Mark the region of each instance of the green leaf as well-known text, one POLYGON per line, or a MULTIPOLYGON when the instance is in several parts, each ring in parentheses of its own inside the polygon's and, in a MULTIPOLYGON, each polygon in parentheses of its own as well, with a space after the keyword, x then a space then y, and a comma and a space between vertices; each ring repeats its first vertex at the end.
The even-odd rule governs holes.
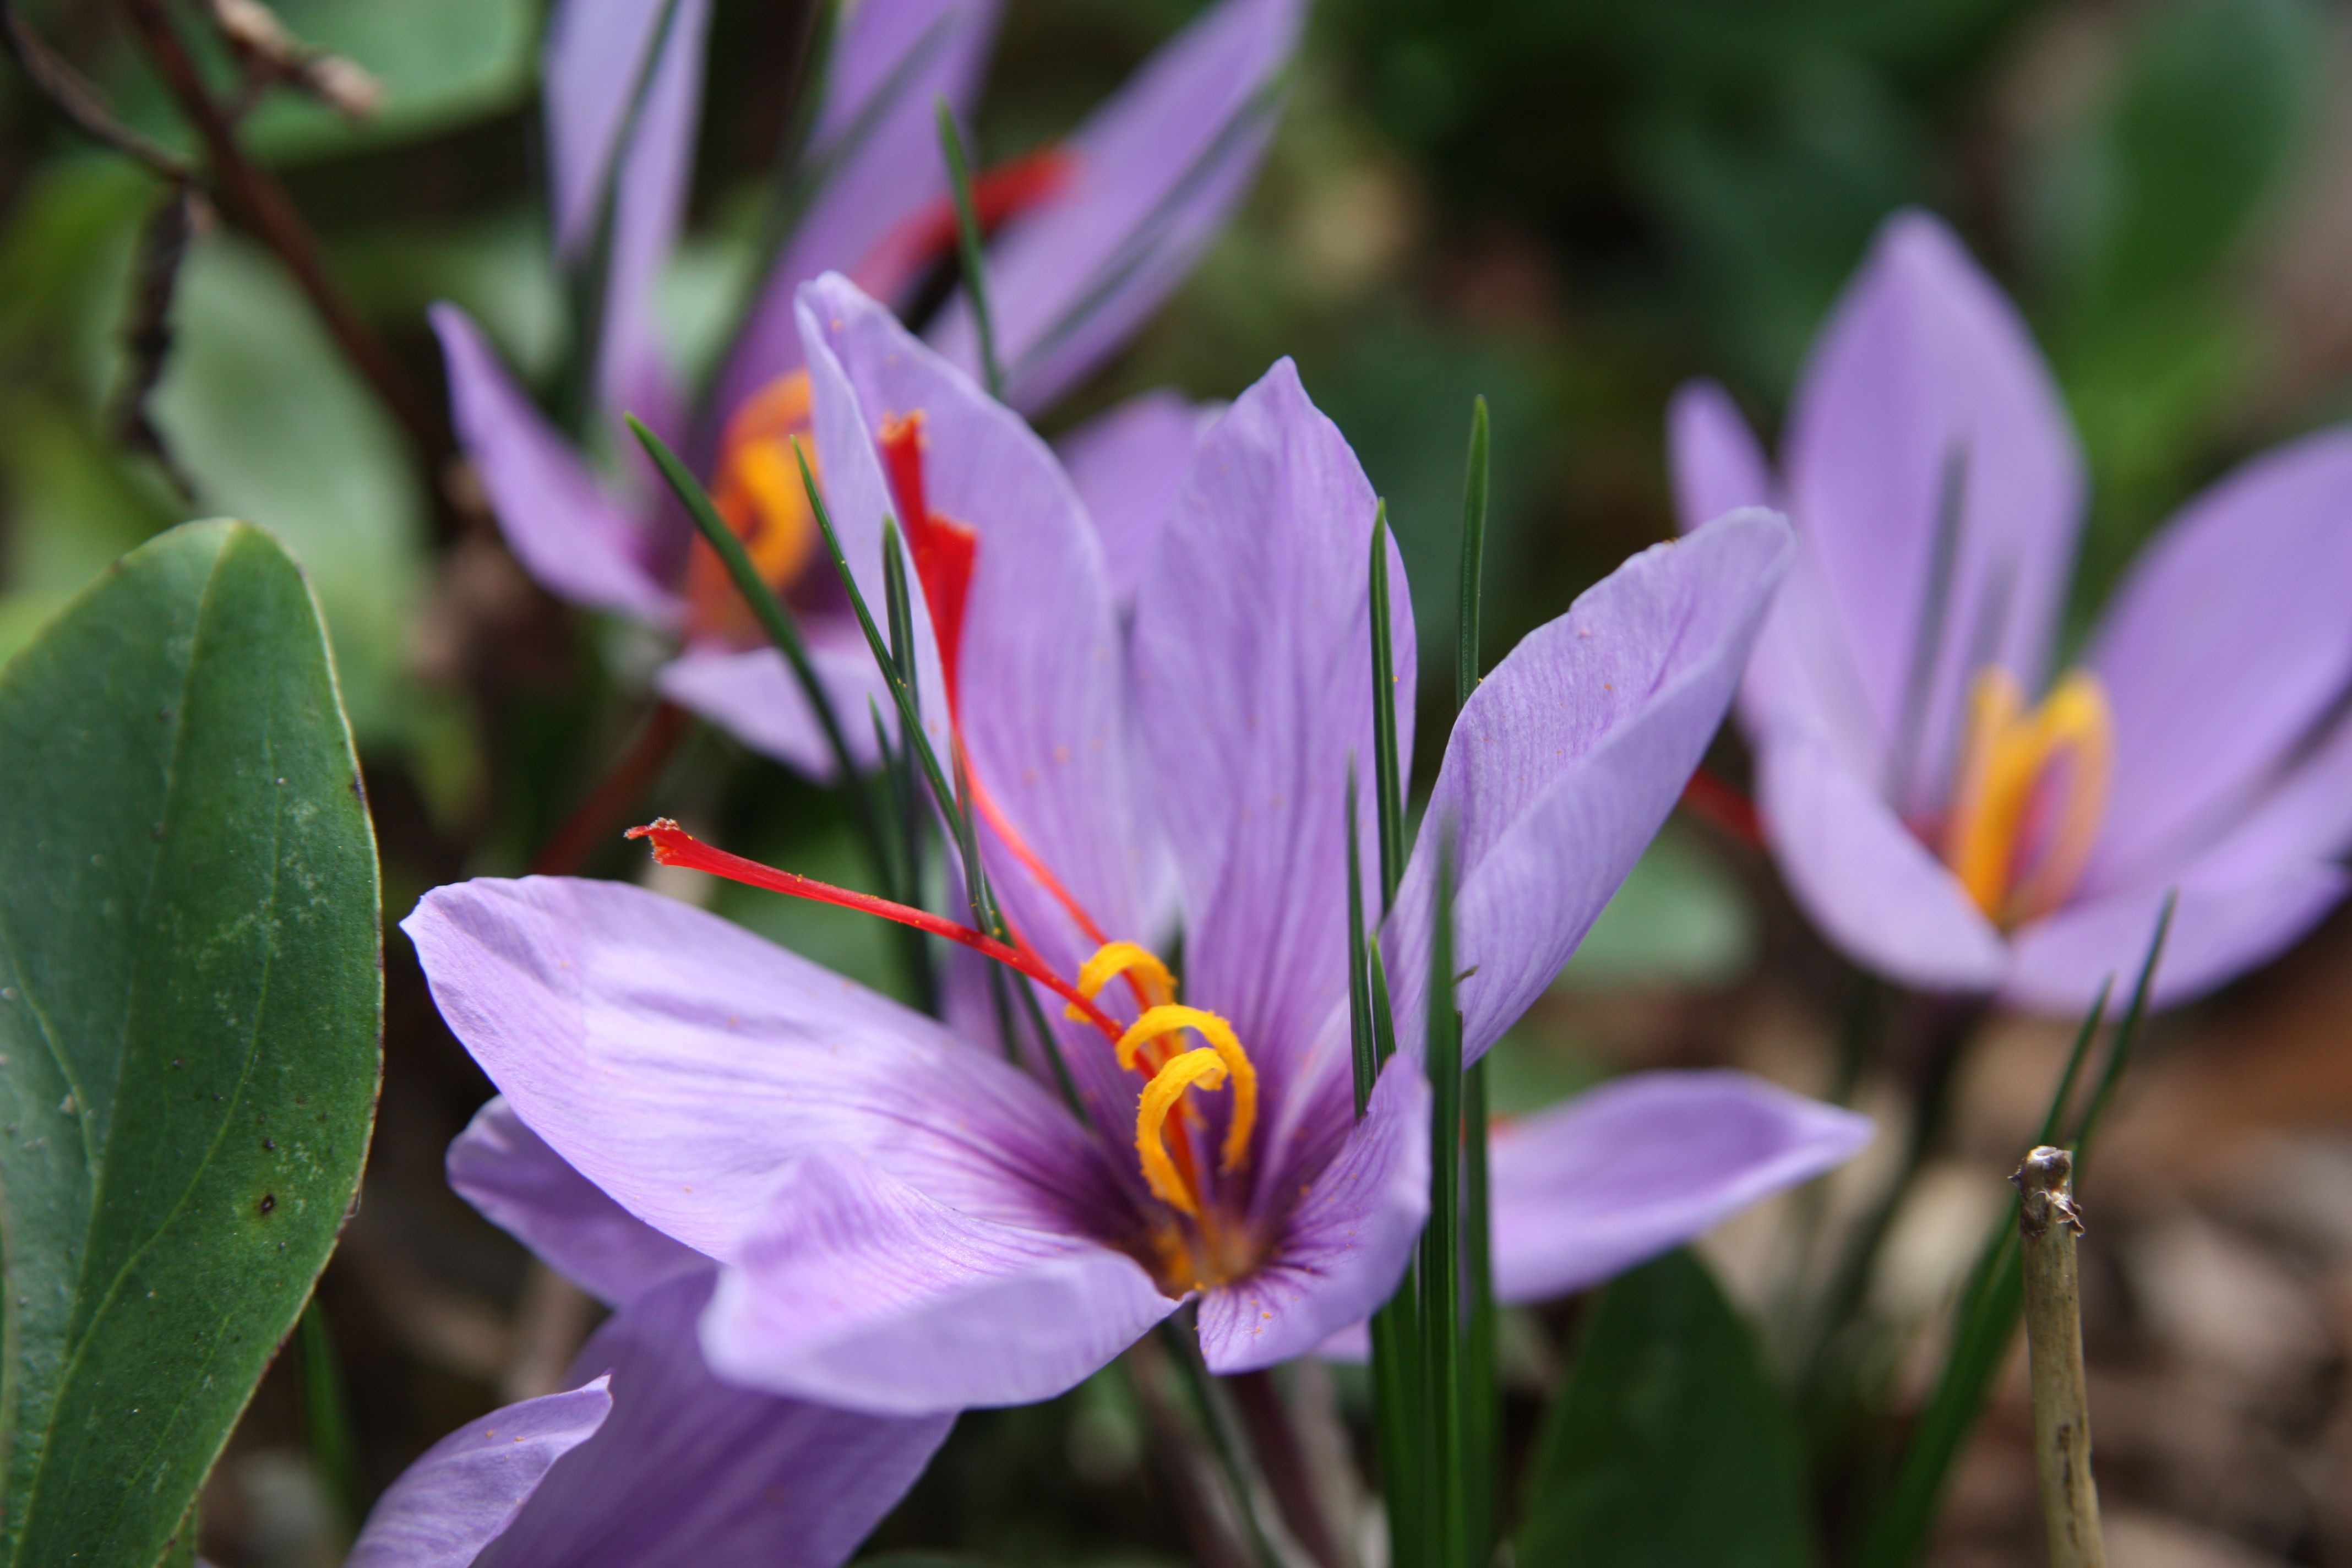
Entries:
POLYGON ((383 104, 374 114, 355 123, 299 93, 277 92, 256 115, 246 140, 273 159, 304 159, 402 142, 439 132, 522 102, 531 84, 540 7, 530 0, 278 0, 274 7, 295 37, 350 58, 371 72, 383 88, 383 104))
POLYGON ((273 539, 243 522, 187 524, 127 555, 0 672, 0 1240, 4 1240, 5 1517, 0 1523, 0 1563, 151 1565, 159 1560, 258 1378, 307 1300, 354 1195, 372 1126, 383 1000, 373 842, 322 627, 301 575, 273 539))
POLYGON ((213 238, 195 248, 183 275, 176 310, 177 345, 154 405, 157 423, 193 479, 205 510, 245 517, 277 535, 303 564, 331 627, 339 675, 353 727, 369 745, 406 737, 417 700, 408 662, 425 578, 425 500, 403 439, 370 391, 354 375, 277 262, 239 241, 213 238))
POLYGON ((1527 1508, 1516 1560, 1526 1568, 1803 1568, 1818 1560, 1808 1530, 1797 1431, 1781 1398, 1766 1375, 1752 1332, 1699 1261, 1678 1251, 1623 1276, 1597 1297, 1571 1372, 1551 1410, 1526 1486, 1527 1508))

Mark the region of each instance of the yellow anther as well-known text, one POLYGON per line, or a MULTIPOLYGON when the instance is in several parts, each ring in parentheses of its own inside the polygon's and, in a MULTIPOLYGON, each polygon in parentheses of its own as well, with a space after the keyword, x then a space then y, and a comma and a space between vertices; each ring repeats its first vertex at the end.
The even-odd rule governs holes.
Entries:
POLYGON ((1195 1049, 1179 1055, 1162 1066, 1144 1089, 1139 1106, 1136 1144, 1145 1179, 1154 1194, 1174 1207, 1197 1218, 1201 1215, 1198 1198, 1178 1171, 1165 1144, 1164 1123, 1181 1099, 1190 1089, 1215 1089, 1224 1086, 1229 1069, 1213 1049, 1195 1049))
POLYGON ((2114 752, 2113 718, 2103 689, 2095 675, 2079 669, 2065 675, 2039 707, 2029 710, 2015 678, 1997 667, 1980 672, 1973 688, 1959 770, 1945 836, 1945 859, 1980 910, 2002 924, 2013 924, 2056 908, 2074 889, 2088 862, 2105 816, 2114 752), (2036 844, 2030 866, 2021 863, 2021 839, 2031 830, 2036 844), (2047 793, 2063 784, 2063 801, 2047 793))
MULTIPOLYGON (((1163 962, 1154 953, 1137 943, 1122 941, 1107 942, 1087 960, 1076 978, 1076 990, 1090 1000, 1109 982, 1122 974, 1134 974, 1149 1006, 1172 1003, 1175 994, 1175 979, 1163 962)), ((1066 1007, 1066 1016, 1074 1021, 1086 1021, 1086 1015, 1074 1005, 1066 1007)))
POLYGON ((1142 1045, 1189 1027, 1207 1041, 1211 1053, 1233 1074, 1234 1102, 1221 1158, 1221 1168, 1228 1173, 1238 1167, 1245 1155, 1257 1112, 1258 1085, 1256 1071, 1228 1022, 1219 1015, 1198 1008, 1166 1004, 1150 1008, 1117 1041, 1116 1053, 1121 1068, 1134 1068, 1142 1045))
MULTIPOLYGON (((803 370, 777 379, 745 399, 726 425, 712 489, 713 503, 743 544, 761 579, 781 592, 792 585, 813 555, 818 530, 790 443, 810 428, 812 400, 809 378, 803 370)), ((704 633, 756 637, 756 630, 724 566, 713 552, 698 546, 690 559, 688 595, 697 629, 704 633)))

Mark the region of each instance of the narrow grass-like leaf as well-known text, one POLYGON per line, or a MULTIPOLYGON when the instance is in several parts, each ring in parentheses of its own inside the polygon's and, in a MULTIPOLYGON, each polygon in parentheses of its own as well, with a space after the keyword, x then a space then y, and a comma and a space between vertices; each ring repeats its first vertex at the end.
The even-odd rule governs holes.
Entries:
POLYGON ((1430 1208, 1421 1244, 1421 1355, 1426 1385, 1423 1417, 1425 1473, 1432 1478, 1425 1531, 1434 1568, 1461 1568, 1467 1545, 1466 1481, 1463 1436, 1460 1142, 1462 1076, 1460 1016, 1454 1005, 1452 876, 1452 843, 1446 827, 1439 826, 1433 901, 1425 1065, 1432 1089, 1430 1208))
POLYGON ((295 1324, 348 1213, 367 1150, 381 1060, 380 896, 373 837, 323 626, 301 574, 271 537, 241 522, 179 527, 131 552, 94 584, 0 671, 0 1218, 6 1475, 0 1563, 155 1564, 162 1558, 259 1376, 295 1324))
MULTIPOLYGON (((1863 1535, 1857 1568, 1907 1568, 1920 1558, 1937 1518, 1948 1473, 1973 1430, 2015 1334, 2022 1308, 2023 1280, 2014 1210, 2006 1206, 1974 1266, 1955 1313, 1953 1342, 1941 1375, 1904 1452, 1894 1485, 1863 1535)), ((2068 1142, 2074 1153, 2078 1183, 2098 1125, 2133 1053, 2178 901, 2167 898, 2099 1080, 2068 1142)), ((2034 1140, 2038 1145, 2055 1142, 2113 988, 2111 977, 2085 1016, 2034 1140)))
MULTIPOLYGON (((898 901, 918 907, 923 903, 922 818, 913 791, 906 745, 893 747, 881 735, 878 711, 876 715, 877 739, 894 808, 887 813, 899 829, 898 901)), ((884 522, 884 572, 892 671, 919 700, 912 613, 904 562, 896 519, 886 516, 884 522)), ((927 1010, 933 1005, 936 992, 928 947, 919 931, 897 926, 909 974, 927 1010)))
POLYGON ((1749 1327, 1694 1254, 1678 1250, 1622 1276, 1602 1290, 1591 1307, 1569 1374, 1547 1417, 1526 1486, 1527 1508, 1515 1557, 1521 1568, 1809 1568, 1814 1562, 1796 1426, 1765 1370, 1749 1327))
POLYGON ((983 239, 973 198, 967 153, 950 105, 943 94, 936 100, 940 141, 948 169, 957 218, 960 258, 965 293, 972 313, 986 384, 992 397, 1003 400, 1003 384, 985 276, 983 239))
POLYGON ((1466 703, 1481 679, 1481 621, 1483 560, 1490 489, 1489 411, 1482 395, 1475 399, 1465 485, 1461 557, 1456 672, 1457 709, 1466 703))
MULTIPOLYGON (((1484 1058, 1466 1068, 1463 1081, 1465 1228, 1462 1253, 1468 1304, 1462 1367, 1464 1470, 1469 1483, 1466 1508, 1467 1561, 1481 1564, 1491 1559, 1499 1505, 1500 1409, 1496 1382, 1496 1323, 1492 1283, 1486 1067, 1484 1058)), ((1457 637, 1456 689, 1458 715, 1481 679, 1483 563, 1490 487, 1490 418, 1486 398, 1475 397, 1465 478, 1457 637)))
POLYGON ((1402 782, 1395 708, 1395 678, 1388 572, 1388 531, 1384 500, 1378 503, 1371 537, 1369 572, 1371 638, 1373 730, 1383 918, 1393 903, 1403 873, 1405 858, 1402 782))
POLYGON ((1348 876, 1347 888, 1349 966, 1349 984, 1355 1112, 1359 1120, 1365 1114, 1379 1068, 1370 1008, 1367 942, 1363 915, 1362 873, 1360 837, 1357 828, 1357 778, 1355 755, 1349 752, 1345 794, 1345 814, 1348 876))
POLYGON ((1904 716, 1892 759, 1890 788, 1898 804, 1909 801, 1930 700, 1933 693, 1956 577, 1959 537, 1967 500, 1968 454, 1964 446, 1955 446, 1946 456, 1927 579, 1923 586, 1923 607, 1906 672, 1904 716))
POLYGON ((314 1293, 300 1320, 300 1342, 305 1434, 311 1460, 344 1529, 354 1530, 364 1513, 358 1487, 354 1442, 338 1359, 321 1306, 314 1293))
MULTIPOLYGON (((1863 1529, 1857 1563, 1865 1568, 1900 1568, 1916 1560, 1932 1528, 1950 1468, 1973 1431, 2015 1330, 2022 1300, 2022 1280, 2014 1212, 2005 1205, 1973 1264, 1954 1309, 1952 1340, 1937 1383, 1897 1462, 1895 1479, 1863 1529)), ((2046 1144, 2055 1139, 2105 1016, 2113 979, 2108 980, 2083 1020, 2033 1142, 2046 1144)))

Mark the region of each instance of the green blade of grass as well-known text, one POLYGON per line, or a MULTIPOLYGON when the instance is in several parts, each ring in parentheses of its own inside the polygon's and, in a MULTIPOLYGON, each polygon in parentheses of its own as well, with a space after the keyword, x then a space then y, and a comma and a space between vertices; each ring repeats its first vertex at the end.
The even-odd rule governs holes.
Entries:
POLYGON ((1457 710, 1466 704, 1481 678, 1481 615, 1483 559, 1490 489, 1489 413, 1485 397, 1475 398, 1465 486, 1462 542, 1456 671, 1457 710))
POLYGON ((973 198, 966 152, 950 104, 943 94, 936 100, 940 141, 948 168, 957 217, 959 250, 966 296, 972 313, 986 384, 992 397, 1003 400, 1003 384, 985 277, 982 238, 973 198))
POLYGON ((1463 1435, 1460 1144, 1462 1074, 1460 1017, 1454 1005, 1452 921, 1452 844, 1440 828, 1433 900, 1425 1066, 1432 1089, 1430 1209, 1421 1245, 1421 1356, 1426 1384, 1423 1415, 1425 1472, 1432 1479, 1424 1527, 1433 1568, 1462 1568, 1467 1545, 1466 1481, 1463 1435))
POLYGON ((1375 773, 1383 915, 1392 907, 1404 868, 1404 840, 1402 787, 1395 705, 1395 679, 1388 575, 1388 531, 1384 500, 1378 504, 1371 536, 1369 571, 1371 637, 1373 731, 1375 746, 1375 773))

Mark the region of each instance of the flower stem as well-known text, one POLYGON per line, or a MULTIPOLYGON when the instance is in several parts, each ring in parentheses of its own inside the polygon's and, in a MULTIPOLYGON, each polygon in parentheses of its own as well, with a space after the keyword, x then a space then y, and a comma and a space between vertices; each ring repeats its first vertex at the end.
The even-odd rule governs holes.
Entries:
POLYGON ((943 94, 937 101, 939 135, 949 172, 957 217, 959 249, 965 290, 972 313, 985 381, 991 396, 1002 401, 1005 390, 985 280, 982 231, 974 201, 968 158, 950 105, 943 94))
POLYGON ((2064 1149, 2045 1145, 2032 1150, 2013 1177, 2022 1194, 2019 1221, 2023 1258, 2024 1310, 2028 1342, 2036 1466, 2052 1568, 2105 1568, 2091 1451, 2086 1382, 2081 1334, 2077 1239, 2084 1226, 2073 1196, 2073 1158, 2064 1149))

